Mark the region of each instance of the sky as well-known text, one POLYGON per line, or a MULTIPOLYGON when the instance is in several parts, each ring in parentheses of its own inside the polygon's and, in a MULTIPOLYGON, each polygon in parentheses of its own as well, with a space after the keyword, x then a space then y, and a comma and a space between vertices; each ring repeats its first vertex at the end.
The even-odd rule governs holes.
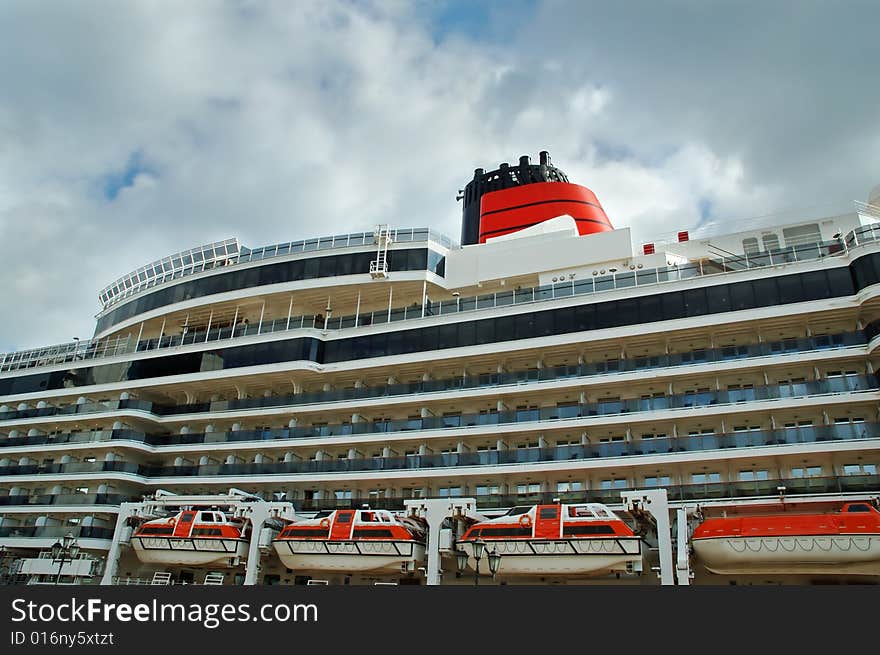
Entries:
POLYGON ((91 337, 101 287, 146 263, 191 247, 236 236, 247 247, 369 229, 382 222, 398 227, 431 227, 459 239, 461 213, 455 197, 479 167, 490 169, 546 149, 571 180, 593 189, 616 227, 631 227, 636 241, 721 220, 733 230, 739 220, 800 208, 864 201, 880 180, 880 85, 878 81, 880 4, 872 2, 658 0, 617 2, 545 0, 282 1, 98 1, 6 0, 0 4, 0 251, 0 352, 91 337))

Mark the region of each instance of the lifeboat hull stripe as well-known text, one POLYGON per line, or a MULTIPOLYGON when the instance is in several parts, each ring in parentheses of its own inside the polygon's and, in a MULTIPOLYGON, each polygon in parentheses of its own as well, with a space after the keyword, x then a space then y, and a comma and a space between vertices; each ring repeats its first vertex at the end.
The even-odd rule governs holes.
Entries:
POLYGON ((297 540, 282 539, 274 542, 278 546, 285 544, 291 554, 304 553, 320 553, 330 555, 338 554, 342 555, 375 556, 388 556, 389 554, 404 557, 412 557, 414 552, 414 546, 421 545, 411 541, 391 541, 387 540, 353 541, 298 540, 297 540))
POLYGON ((249 543, 243 539, 215 539, 185 538, 181 539, 160 537, 132 537, 132 546, 139 560, 146 564, 183 565, 202 566, 200 565, 234 566, 237 559, 246 556, 249 543))
POLYGON ((702 538, 693 542, 694 551, 698 559, 712 572, 723 574, 770 572, 815 573, 855 572, 880 573, 880 535, 828 535, 824 536, 731 537, 702 538))
POLYGON ((195 538, 155 537, 133 537, 132 540, 134 544, 144 550, 163 550, 167 551, 178 550, 190 550, 200 552, 215 552, 236 553, 239 544, 247 542, 241 539, 217 539, 195 538))
POLYGON ((639 555, 641 551, 640 538, 576 539, 565 539, 541 541, 521 539, 517 540, 501 540, 485 539, 487 546, 495 549, 500 555, 508 556, 561 555, 582 556, 615 554, 630 555, 639 555))

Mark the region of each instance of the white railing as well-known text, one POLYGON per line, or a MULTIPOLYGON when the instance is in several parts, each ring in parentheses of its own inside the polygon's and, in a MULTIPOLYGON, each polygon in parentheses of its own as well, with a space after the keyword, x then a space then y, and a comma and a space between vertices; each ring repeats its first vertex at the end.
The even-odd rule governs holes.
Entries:
POLYGON ((795 246, 751 254, 712 259, 707 258, 683 264, 658 268, 626 270, 582 279, 571 279, 547 285, 442 301, 428 301, 425 306, 417 305, 326 319, 310 315, 264 321, 259 325, 219 329, 209 332, 194 332, 135 342, 125 338, 91 340, 4 354, 0 354, 0 372, 81 360, 89 360, 140 351, 174 347, 205 342, 223 341, 249 336, 304 329, 337 330, 436 316, 540 302, 581 295, 587 295, 626 288, 659 285, 695 278, 762 269, 768 270, 778 266, 848 255, 851 251, 880 240, 880 224, 863 226, 850 232, 843 239, 795 246))

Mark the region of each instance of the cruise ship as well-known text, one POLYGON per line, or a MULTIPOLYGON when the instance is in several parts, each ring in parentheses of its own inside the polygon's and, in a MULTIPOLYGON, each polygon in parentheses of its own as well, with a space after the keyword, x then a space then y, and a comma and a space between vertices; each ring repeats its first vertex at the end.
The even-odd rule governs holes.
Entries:
POLYGON ((0 576, 4 582, 23 584, 501 585, 873 584, 880 582, 880 393, 876 371, 880 337, 880 199, 828 212, 800 212, 779 220, 686 230, 672 225, 666 237, 635 243, 629 228, 614 225, 592 190, 574 183, 543 153, 488 171, 479 168, 457 197, 463 207, 460 244, 428 228, 374 227, 367 231, 250 248, 233 239, 192 248, 137 268, 102 289, 93 338, 0 355, 0 576))

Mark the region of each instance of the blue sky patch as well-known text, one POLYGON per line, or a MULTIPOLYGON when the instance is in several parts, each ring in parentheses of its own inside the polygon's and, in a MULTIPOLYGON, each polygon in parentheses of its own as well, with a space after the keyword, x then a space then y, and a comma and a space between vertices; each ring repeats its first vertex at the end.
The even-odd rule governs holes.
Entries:
POLYGON ((155 170, 148 166, 144 161, 143 153, 140 149, 132 152, 122 170, 111 172, 104 176, 102 182, 102 189, 104 197, 110 201, 115 200, 119 193, 125 188, 133 186, 135 178, 140 174, 145 173, 156 175, 155 170))

